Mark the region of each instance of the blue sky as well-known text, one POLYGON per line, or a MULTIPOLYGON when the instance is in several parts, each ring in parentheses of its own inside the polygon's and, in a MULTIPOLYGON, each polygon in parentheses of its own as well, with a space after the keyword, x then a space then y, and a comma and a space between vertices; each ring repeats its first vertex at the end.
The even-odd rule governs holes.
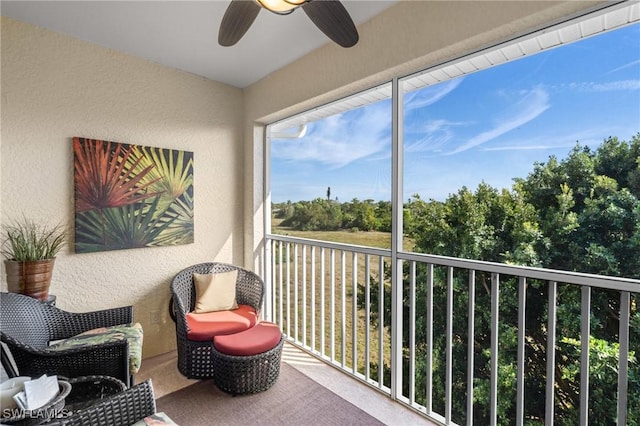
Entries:
MULTIPOLYGON (((404 201, 416 193, 425 199, 443 200, 464 185, 473 190, 482 180, 497 188, 510 188, 514 177, 526 177, 533 169, 534 162, 546 162, 551 154, 562 159, 578 143, 595 148, 607 137, 614 136, 627 141, 640 131, 640 23, 613 31, 456 79, 405 94, 404 121, 404 201)), ((309 124, 304 138, 272 140, 272 198, 273 202, 308 200, 326 197, 327 187, 331 187, 331 197, 340 201, 357 199, 391 200, 391 102, 386 100, 309 124)))

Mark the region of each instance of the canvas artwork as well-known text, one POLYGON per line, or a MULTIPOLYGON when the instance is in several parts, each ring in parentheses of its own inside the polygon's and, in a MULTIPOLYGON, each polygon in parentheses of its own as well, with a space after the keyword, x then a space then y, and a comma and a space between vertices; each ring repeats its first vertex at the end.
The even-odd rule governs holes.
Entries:
POLYGON ((73 137, 74 159, 75 209, 75 253, 83 253, 147 247, 187 244, 194 242, 193 187, 193 152, 149 147, 123 143, 73 137))

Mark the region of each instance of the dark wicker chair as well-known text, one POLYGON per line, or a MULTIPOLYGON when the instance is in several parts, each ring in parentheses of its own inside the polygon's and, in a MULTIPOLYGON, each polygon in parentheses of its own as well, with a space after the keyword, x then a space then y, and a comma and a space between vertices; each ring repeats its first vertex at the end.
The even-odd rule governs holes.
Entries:
POLYGON ((44 374, 55 374, 71 378, 80 376, 103 375, 114 377, 121 380, 129 387, 132 382, 129 359, 129 345, 126 340, 104 343, 89 347, 80 347, 53 351, 48 346, 50 341, 65 339, 89 330, 97 328, 133 323, 133 307, 129 306, 84 313, 72 313, 54 307, 30 297, 15 293, 0 293, 0 329, 1 341, 6 344, 17 369, 17 372, 2 348, 2 364, 9 376, 26 375, 34 377, 44 374))
POLYGON ((52 426, 64 426, 129 425, 133 424, 156 412, 156 403, 151 378, 147 380, 123 391, 109 396, 86 408, 78 410, 74 410, 72 415, 46 424, 52 426))
POLYGON ((173 312, 175 314, 178 363, 178 370, 186 377, 192 379, 207 379, 213 377, 213 365, 212 360, 213 340, 207 341, 194 341, 187 338, 187 324, 186 315, 194 309, 196 301, 195 288, 193 281, 193 273, 203 274, 228 272, 234 270, 238 271, 236 286, 236 299, 238 304, 249 305, 259 312, 262 304, 264 292, 264 284, 261 278, 253 272, 233 265, 221 263, 201 263, 189 267, 179 272, 173 279, 170 286, 172 298, 173 312))

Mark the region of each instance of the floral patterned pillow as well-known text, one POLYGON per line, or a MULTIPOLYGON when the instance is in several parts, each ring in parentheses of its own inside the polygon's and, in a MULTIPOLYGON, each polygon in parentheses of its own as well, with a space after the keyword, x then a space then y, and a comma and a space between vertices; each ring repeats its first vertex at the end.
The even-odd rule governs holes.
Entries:
POLYGON ((96 345, 101 343, 119 341, 125 339, 129 340, 130 364, 130 373, 134 374, 138 372, 141 366, 142 356, 143 328, 139 322, 134 324, 126 324, 92 329, 67 339, 58 342, 52 345, 49 349, 54 350, 63 350, 65 349, 96 345))

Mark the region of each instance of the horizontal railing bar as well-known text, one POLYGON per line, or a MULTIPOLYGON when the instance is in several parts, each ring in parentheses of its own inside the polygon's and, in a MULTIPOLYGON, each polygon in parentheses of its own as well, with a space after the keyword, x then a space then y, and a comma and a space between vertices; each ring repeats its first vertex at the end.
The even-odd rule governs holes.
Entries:
MULTIPOLYGON (((459 268, 535 279, 580 285, 624 291, 628 291, 636 293, 640 292, 640 280, 628 278, 614 277, 575 272, 524 266, 503 264, 499 263, 419 253, 398 252, 399 259, 459 268)), ((340 243, 336 243, 274 234, 269 234, 268 238, 275 240, 309 245, 374 255, 391 258, 391 250, 340 243)))
POLYGON ((430 263, 445 266, 451 266, 456 268, 467 269, 534 279, 595 287, 634 292, 640 292, 640 280, 625 278, 605 276, 574 272, 523 266, 502 264, 498 263, 448 257, 444 256, 402 252, 397 254, 399 259, 430 263))
POLYGON ((301 244, 312 245, 325 248, 350 252, 354 252, 386 257, 391 257, 391 251, 388 249, 383 249, 372 247, 362 246, 350 244, 330 242, 310 239, 304 238, 287 236, 276 234, 267 234, 267 239, 282 241, 301 244))

